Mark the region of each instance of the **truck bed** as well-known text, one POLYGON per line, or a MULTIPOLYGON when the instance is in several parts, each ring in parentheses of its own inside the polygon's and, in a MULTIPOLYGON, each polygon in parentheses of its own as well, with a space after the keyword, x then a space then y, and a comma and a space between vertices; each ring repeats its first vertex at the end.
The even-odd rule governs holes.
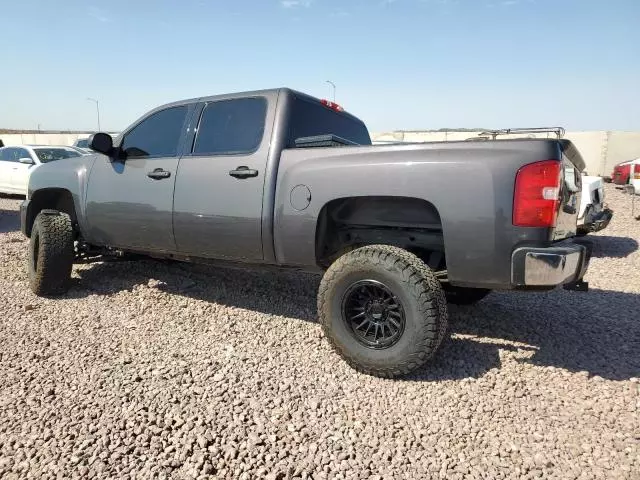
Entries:
POLYGON ((275 211, 274 232, 274 247, 278 263, 290 265, 307 265, 315 263, 316 223, 324 206, 333 199, 362 196, 395 197, 419 198, 434 209, 441 225, 449 280, 455 284, 506 288, 511 282, 511 252, 521 245, 547 245, 574 236, 576 232, 576 195, 568 195, 563 199, 556 228, 523 228, 512 225, 514 183, 517 171, 526 164, 549 159, 558 159, 579 173, 584 167, 584 162, 573 145, 566 140, 546 139, 514 139, 491 142, 450 142, 286 149, 282 151, 278 173, 275 204, 281 207, 275 211), (304 185, 313 201, 302 211, 292 208, 290 197, 295 188, 304 185))

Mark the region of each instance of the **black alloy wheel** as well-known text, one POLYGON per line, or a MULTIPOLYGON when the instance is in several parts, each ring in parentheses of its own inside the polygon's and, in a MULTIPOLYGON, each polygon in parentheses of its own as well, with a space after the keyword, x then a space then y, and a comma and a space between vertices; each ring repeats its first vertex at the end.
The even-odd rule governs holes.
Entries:
POLYGON ((398 298, 386 285, 374 280, 361 280, 350 286, 346 291, 343 298, 342 307, 343 319, 348 329, 359 343, 371 349, 384 349, 393 346, 400 338, 404 331, 406 321, 404 309, 398 298))

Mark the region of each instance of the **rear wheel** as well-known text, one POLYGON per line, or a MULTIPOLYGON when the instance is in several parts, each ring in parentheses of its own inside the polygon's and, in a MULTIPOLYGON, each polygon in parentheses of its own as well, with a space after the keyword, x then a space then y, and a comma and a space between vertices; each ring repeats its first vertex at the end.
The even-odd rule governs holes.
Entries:
POLYGON ((318 298, 318 311, 325 334, 338 354, 353 368, 366 374, 389 378, 406 374, 421 366, 435 354, 446 333, 448 318, 445 296, 440 283, 430 269, 416 256, 399 248, 382 245, 374 245, 356 249, 343 255, 329 267, 321 282, 318 298))
POLYGON ((73 229, 69 215, 53 210, 44 210, 37 215, 31 232, 28 261, 28 274, 30 286, 34 293, 41 296, 64 294, 69 288, 72 266, 74 258, 74 250, 73 229))
POLYGON ((445 293, 447 302, 456 305, 472 305, 482 300, 492 292, 488 289, 447 286, 445 289, 445 293))

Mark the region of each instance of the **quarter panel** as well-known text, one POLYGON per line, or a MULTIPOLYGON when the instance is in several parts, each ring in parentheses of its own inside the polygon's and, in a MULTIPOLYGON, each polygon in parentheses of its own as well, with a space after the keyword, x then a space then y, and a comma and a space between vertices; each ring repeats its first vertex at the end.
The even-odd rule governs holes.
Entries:
POLYGON ((304 266, 315 265, 315 232, 318 215, 325 204, 334 199, 361 196, 398 196, 422 199, 434 204, 441 217, 449 278, 452 283, 462 285, 508 285, 510 278, 510 255, 515 245, 530 242, 538 243, 548 240, 549 229, 523 229, 512 226, 513 187, 516 172, 522 165, 553 156, 555 151, 545 143, 491 142, 480 144, 464 142, 385 146, 283 150, 278 178, 275 227, 276 257, 279 263, 304 266), (290 191, 297 185, 305 185, 311 190, 311 203, 307 209, 298 212, 290 204, 290 191))

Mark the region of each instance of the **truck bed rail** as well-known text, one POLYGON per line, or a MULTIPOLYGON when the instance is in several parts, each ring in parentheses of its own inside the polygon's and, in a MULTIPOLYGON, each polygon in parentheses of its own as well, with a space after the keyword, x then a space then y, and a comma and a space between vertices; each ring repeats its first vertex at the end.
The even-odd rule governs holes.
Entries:
POLYGON ((563 127, 535 127, 531 128, 516 128, 492 130, 487 130, 478 134, 478 137, 485 137, 490 136, 494 141, 498 135, 520 134, 529 134, 552 133, 556 135, 558 139, 563 138, 566 132, 563 127))

